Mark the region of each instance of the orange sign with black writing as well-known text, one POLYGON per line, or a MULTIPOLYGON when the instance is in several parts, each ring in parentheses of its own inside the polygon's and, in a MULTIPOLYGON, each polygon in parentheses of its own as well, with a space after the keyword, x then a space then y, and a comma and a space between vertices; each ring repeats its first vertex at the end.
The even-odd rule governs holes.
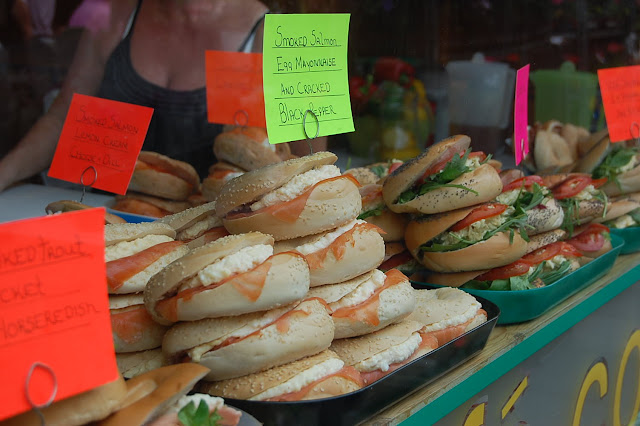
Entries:
POLYGON ((55 178, 86 185, 99 189, 119 194, 125 194, 138 156, 144 141, 154 109, 146 107, 77 94, 74 94, 48 175, 55 178))
POLYGON ((617 142, 640 137, 640 65, 634 66, 611 68, 598 70, 598 76, 603 104, 611 142, 617 142))
POLYGON ((42 405, 55 394, 55 402, 115 380, 118 376, 111 331, 104 256, 104 209, 99 208, 7 223, 0 225, 0 350, 0 364, 2 368, 2 385, 0 389, 0 420, 28 410, 34 405, 42 405))
POLYGON ((206 84, 208 121, 214 123, 259 127, 266 128, 264 99, 263 92, 262 54, 252 53, 217 51, 206 51, 205 59, 206 69, 206 84))

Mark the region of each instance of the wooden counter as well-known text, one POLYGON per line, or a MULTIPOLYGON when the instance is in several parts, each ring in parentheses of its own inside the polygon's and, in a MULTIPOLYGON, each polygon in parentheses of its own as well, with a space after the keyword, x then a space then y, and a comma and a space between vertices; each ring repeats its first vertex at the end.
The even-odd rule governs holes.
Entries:
POLYGON ((397 424, 401 422, 405 425, 431 425, 453 410, 534 353, 542 348, 558 336, 629 287, 640 281, 640 254, 620 255, 610 272, 604 277, 568 299, 537 319, 525 323, 505 326, 497 326, 492 333, 484 350, 473 358, 429 385, 416 392, 375 416, 364 424, 377 426, 397 424))

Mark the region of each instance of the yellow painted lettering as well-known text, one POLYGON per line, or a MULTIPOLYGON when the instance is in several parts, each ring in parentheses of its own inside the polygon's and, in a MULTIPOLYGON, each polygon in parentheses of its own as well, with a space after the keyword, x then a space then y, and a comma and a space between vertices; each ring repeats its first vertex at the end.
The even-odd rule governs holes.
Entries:
POLYGON ((597 361, 589 370, 584 380, 580 390, 573 419, 573 426, 579 426, 586 396, 591 386, 596 382, 599 384, 600 398, 603 398, 607 392, 608 384, 608 380, 607 367, 603 361, 597 361))
MULTIPOLYGON (((621 426, 621 418, 620 414, 621 398, 624 376, 628 360, 633 350, 638 348, 638 354, 640 358, 640 330, 636 330, 631 336, 628 341, 622 356, 622 361, 619 368, 614 400, 614 417, 613 422, 614 426, 621 426)), ((635 415, 640 409, 640 368, 638 374, 638 388, 636 392, 636 397, 630 421, 628 422, 629 426, 633 424, 635 415)))

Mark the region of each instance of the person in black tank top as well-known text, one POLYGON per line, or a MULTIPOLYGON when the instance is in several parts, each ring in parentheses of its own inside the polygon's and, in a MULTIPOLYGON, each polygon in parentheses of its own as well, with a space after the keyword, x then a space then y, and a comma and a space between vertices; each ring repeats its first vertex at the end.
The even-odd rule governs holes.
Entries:
POLYGON ((212 148, 215 136, 222 130, 222 126, 208 123, 204 82, 204 55, 206 49, 221 50, 250 50, 255 35, 255 46, 259 47, 263 19, 268 7, 258 0, 146 0, 120 0, 111 2, 111 19, 108 29, 84 32, 60 93, 47 113, 41 117, 15 148, 0 160, 0 192, 14 182, 31 176, 47 168, 50 164, 73 94, 77 93, 150 107, 155 111, 142 149, 158 152, 192 164, 203 178, 215 160, 212 148), (173 90, 172 87, 197 87, 191 90, 173 90))

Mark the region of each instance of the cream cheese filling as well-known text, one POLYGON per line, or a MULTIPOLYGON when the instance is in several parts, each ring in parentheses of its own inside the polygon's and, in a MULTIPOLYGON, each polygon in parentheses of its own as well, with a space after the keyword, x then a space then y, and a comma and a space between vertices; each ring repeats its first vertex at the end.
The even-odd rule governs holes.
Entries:
POLYGON ((355 368, 361 372, 368 372, 378 370, 385 372, 389 370, 390 365, 407 360, 416 351, 421 344, 422 338, 418 332, 414 332, 410 337, 401 344, 393 346, 366 359, 354 365, 355 368))
POLYGON ((611 222, 611 227, 618 229, 624 229, 629 227, 633 227, 637 226, 637 225, 635 221, 631 216, 627 214, 628 215, 623 215, 615 219, 611 222))
POLYGON ((508 207, 502 214, 485 219, 480 220, 473 223, 467 227, 459 231, 453 232, 446 232, 441 235, 442 243, 449 245, 458 243, 461 239, 476 242, 481 240, 486 232, 497 228, 505 222, 514 211, 514 207, 508 207))
POLYGON ((425 333, 442 330, 448 327, 466 323, 477 315, 478 311, 481 307, 481 304, 475 300, 469 306, 467 310, 461 314, 451 318, 444 319, 436 323, 430 324, 423 327, 422 332, 425 333))
POLYGON ((277 396, 299 391, 308 385, 314 382, 339 371, 343 368, 344 364, 342 360, 336 358, 332 358, 303 371, 299 373, 290 379, 261 393, 249 398, 249 400, 266 400, 277 396))
POLYGON ((329 304, 330 308, 334 311, 341 308, 358 305, 371 297, 377 289, 383 286, 386 278, 386 276, 381 270, 374 270, 374 271, 370 278, 360 284, 352 291, 340 299, 334 302, 329 304))
POLYGON ((225 279, 230 276, 248 271, 261 264, 274 253, 272 245, 260 244, 246 247, 234 253, 224 257, 211 264, 199 271, 193 279, 187 281, 180 287, 179 291, 183 291, 187 289, 202 286, 207 286, 225 279))
POLYGON ((356 219, 340 227, 335 230, 324 235, 317 240, 311 243, 304 244, 294 249, 305 256, 307 255, 327 247, 337 239, 341 235, 352 229, 356 224, 362 224, 367 222, 363 220, 356 219))
POLYGON ((107 262, 134 255, 153 246, 166 242, 174 241, 171 237, 164 235, 145 235, 147 236, 130 241, 125 241, 109 246, 105 247, 105 261, 107 262))
POLYGON ((300 195, 313 185, 325 179, 336 177, 341 175, 339 168, 333 165, 324 165, 295 176, 284 185, 266 194, 258 201, 254 203, 250 207, 253 212, 275 204, 292 200, 300 195))

